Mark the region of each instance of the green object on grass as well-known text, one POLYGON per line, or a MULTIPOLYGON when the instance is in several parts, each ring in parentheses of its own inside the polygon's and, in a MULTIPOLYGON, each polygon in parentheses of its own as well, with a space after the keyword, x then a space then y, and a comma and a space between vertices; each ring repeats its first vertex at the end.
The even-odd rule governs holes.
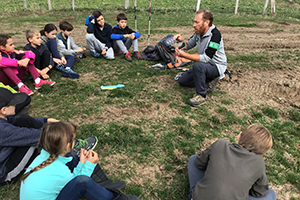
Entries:
POLYGON ((117 84, 119 85, 113 85, 105 86, 101 86, 101 89, 104 90, 113 90, 113 89, 125 87, 125 85, 121 84, 117 84))

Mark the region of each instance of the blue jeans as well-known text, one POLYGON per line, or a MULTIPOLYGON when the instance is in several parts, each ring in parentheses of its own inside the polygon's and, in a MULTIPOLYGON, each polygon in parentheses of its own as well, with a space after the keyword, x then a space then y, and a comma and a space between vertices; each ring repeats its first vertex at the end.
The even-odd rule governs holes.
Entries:
POLYGON ((209 63, 197 62, 193 65, 193 68, 192 68, 185 73, 179 78, 178 83, 182 86, 191 87, 195 87, 196 89, 196 93, 202 95, 200 96, 206 97, 207 90, 206 89, 205 84, 220 76, 217 66, 213 63, 209 63))
MULTIPOLYGON (((195 160, 197 155, 193 155, 189 158, 188 163, 188 173, 189 177, 190 189, 189 199, 191 199, 192 195, 192 193, 198 181, 199 181, 203 178, 205 174, 205 170, 202 170, 198 169, 195 165, 195 160)), ((269 190, 266 196, 258 198, 258 197, 249 196, 248 200, 276 200, 277 198, 275 193, 270 187, 269 190)))
MULTIPOLYGON (((46 44, 48 48, 52 54, 53 58, 61 59, 61 57, 58 51, 58 49, 57 44, 55 39, 49 39, 47 43, 46 44)), ((64 55, 65 58, 67 62, 65 65, 67 67, 73 68, 72 67, 73 65, 75 60, 74 56, 70 55, 64 55)))
POLYGON ((80 175, 81 176, 77 176, 70 181, 61 191, 56 199, 57 200, 66 200, 64 199, 77 200, 83 196, 90 200, 100 200, 98 199, 105 200, 111 200, 115 198, 114 194, 113 193, 99 185, 92 179, 88 176, 80 175))

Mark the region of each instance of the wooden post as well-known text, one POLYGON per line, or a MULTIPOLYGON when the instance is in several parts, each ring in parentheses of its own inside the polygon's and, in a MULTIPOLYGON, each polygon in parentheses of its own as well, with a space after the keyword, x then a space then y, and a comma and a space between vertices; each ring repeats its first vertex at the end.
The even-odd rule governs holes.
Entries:
POLYGON ((52 9, 51 6, 51 0, 48 0, 48 9, 51 10, 52 9))
POLYGON ((75 0, 72 0, 72 8, 74 12, 75 9, 75 0))
POLYGON ((238 6, 239 0, 236 0, 235 13, 236 16, 238 10, 238 6))
POLYGON ((275 0, 271 0, 271 14, 274 15, 275 13, 275 0))
POLYGON ((268 3, 269 0, 266 0, 263 11, 262 15, 263 14, 264 16, 268 3))
POLYGON ((198 0, 197 2, 196 13, 200 8, 201 0, 198 0))
POLYGON ((26 8, 27 10, 27 7, 26 0, 23 0, 25 10, 26 8))
POLYGON ((129 5, 129 0, 125 0, 125 9, 128 9, 129 5))

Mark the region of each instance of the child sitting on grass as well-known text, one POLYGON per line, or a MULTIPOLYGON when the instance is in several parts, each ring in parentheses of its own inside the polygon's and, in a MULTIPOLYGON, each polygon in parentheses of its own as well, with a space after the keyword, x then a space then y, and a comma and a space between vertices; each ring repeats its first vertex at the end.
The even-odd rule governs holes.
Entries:
POLYGON ((39 73, 41 75, 43 79, 49 79, 49 77, 47 73, 53 68, 54 63, 50 52, 45 44, 42 44, 41 38, 41 34, 38 31, 30 29, 26 31, 26 38, 29 43, 24 46, 22 50, 31 51, 35 54, 35 58, 34 65, 39 73))
POLYGON ((88 48, 91 52, 91 55, 96 58, 98 58, 102 55, 103 57, 107 59, 112 60, 114 59, 114 52, 112 46, 112 41, 110 37, 112 32, 112 27, 110 24, 106 23, 104 17, 100 11, 94 11, 93 14, 94 18, 88 26, 87 31, 87 33, 85 37, 88 48))
POLYGON ((139 200, 139 198, 133 195, 124 195, 118 190, 108 190, 98 184, 90 177, 94 170, 99 159, 97 153, 92 150, 87 151, 82 148, 80 152, 80 162, 71 170, 66 164, 73 159, 69 157, 64 157, 67 153, 71 151, 74 145, 74 141, 76 134, 76 128, 73 124, 66 122, 55 122, 44 125, 39 142, 42 149, 41 153, 31 164, 21 179, 20 199, 48 199, 63 200, 68 199, 77 200, 83 196, 90 200, 97 200, 101 199, 106 200, 121 200, 126 199, 139 200))
POLYGON ((27 87, 22 81, 25 75, 25 72, 28 71, 32 76, 34 81, 35 89, 39 89, 43 84, 48 84, 52 86, 56 83, 54 81, 42 80, 40 77, 40 75, 34 65, 35 54, 29 51, 24 51, 20 50, 20 51, 15 50, 13 39, 8 35, 0 34, 0 51, 1 55, 0 59, 0 82, 6 85, 14 86, 18 86, 20 92, 26 93, 29 96, 35 93, 27 87))
POLYGON ((117 24, 112 30, 111 38, 113 41, 113 48, 115 53, 123 53, 126 60, 130 62, 132 61, 132 55, 129 51, 129 50, 132 44, 133 48, 133 57, 137 58, 137 59, 141 60, 143 59, 139 51, 138 46, 138 41, 137 39, 142 35, 138 32, 136 32, 131 29, 127 26, 127 18, 125 14, 121 13, 117 15, 117 24))
POLYGON ((262 155, 268 151, 272 146, 272 137, 269 131, 264 127, 255 124, 247 127, 244 131, 240 132, 237 138, 237 143, 231 143, 223 139, 218 140, 205 150, 198 155, 194 155, 189 158, 188 164, 188 168, 190 188, 190 192, 189 199, 198 200, 253 200, 257 199, 262 200, 276 200, 276 195, 274 191, 268 187, 268 180, 266 175, 264 159, 262 155))
POLYGON ((71 35, 74 28, 73 29, 73 25, 66 21, 62 21, 59 23, 59 27, 61 31, 58 35, 57 33, 57 37, 59 40, 58 45, 61 52, 65 55, 71 55, 75 57, 75 61, 79 62, 80 60, 81 59, 86 57, 86 54, 83 52, 87 49, 84 47, 78 47, 75 43, 71 35))
POLYGON ((73 65, 75 60, 74 56, 70 55, 64 55, 61 51, 58 45, 58 40, 56 37, 57 33, 57 29, 55 25, 53 24, 46 24, 43 30, 39 32, 42 34, 41 38, 43 43, 47 45, 48 48, 52 54, 53 60, 56 64, 56 69, 57 69, 61 72, 62 76, 71 78, 75 79, 79 78, 79 74, 73 71, 72 68, 73 65))

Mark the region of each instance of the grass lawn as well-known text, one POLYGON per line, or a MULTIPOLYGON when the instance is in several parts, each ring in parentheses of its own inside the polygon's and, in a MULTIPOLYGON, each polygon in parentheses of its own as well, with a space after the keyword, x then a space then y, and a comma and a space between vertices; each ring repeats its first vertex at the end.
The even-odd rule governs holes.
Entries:
MULTIPOLYGON (((112 180, 125 180, 127 185, 123 192, 137 195, 144 199, 166 199, 179 200, 186 199, 189 192, 187 169, 188 156, 198 153, 218 138, 224 138, 234 142, 237 134, 251 123, 258 123, 267 127, 273 136, 274 145, 271 151, 265 154, 267 175, 271 184, 284 187, 289 184, 293 195, 289 199, 299 199, 300 179, 299 167, 300 111, 298 107, 292 106, 283 109, 271 107, 266 104, 255 106, 250 105, 251 98, 246 98, 242 101, 231 99, 223 88, 218 86, 215 92, 209 95, 207 103, 199 108, 193 108, 185 103, 195 92, 194 88, 182 88, 173 79, 179 70, 155 70, 148 67, 156 62, 140 61, 126 62, 122 56, 116 56, 115 60, 109 61, 102 58, 98 59, 88 56, 72 68, 82 76, 76 80, 64 78, 54 69, 49 74, 56 83, 54 87, 44 86, 32 96, 32 101, 29 107, 29 115, 37 117, 50 117, 76 124, 79 128, 76 138, 84 138, 94 135, 98 137, 99 142, 96 148, 100 156, 100 164, 112 180), (124 88, 108 91, 100 90, 101 85, 114 85, 125 84, 124 88), (243 106, 246 111, 239 115, 237 105, 243 106)), ((47 11, 47 2, 27 1, 28 10, 22 10, 22 1, 13 0, 6 6, 1 7, 1 32, 12 35, 21 47, 21 43, 17 38, 25 37, 24 32, 31 27, 42 29, 45 24, 50 22, 56 24, 63 19, 69 20, 75 28, 82 28, 87 15, 91 14, 97 6, 104 13, 106 21, 112 25, 116 24, 116 15, 123 10, 123 1, 99 1, 96 7, 93 0, 78 1, 75 12, 71 10, 71 4, 52 0, 53 11, 47 11), (92 5, 87 10, 86 5, 92 5)), ((237 27, 256 27, 260 21, 280 23, 278 22, 298 23, 300 16, 298 0, 293 3, 281 0, 277 2, 276 16, 261 15, 264 2, 249 1, 240 3, 238 16, 234 14, 235 1, 222 0, 216 5, 215 1, 202 2, 201 7, 210 9, 215 13, 215 25, 237 27)), ((161 34, 180 33, 171 27, 191 27, 197 1, 152 1, 151 38, 161 34)), ((245 46, 245 52, 237 54, 234 47, 227 46, 226 52, 229 65, 242 71, 256 69, 264 71, 272 71, 278 68, 270 63, 276 58, 272 56, 275 50, 268 49, 270 56, 262 50, 250 54, 245 46)), ((138 27, 143 36, 139 42, 145 43, 147 39, 149 12, 148 14, 149 1, 141 0, 138 4, 138 27)), ((276 57, 283 64, 282 70, 295 70, 294 64, 299 61, 299 48, 288 50, 276 57)), ((19 199, 19 184, 0 187, 0 199, 19 199)), ((126 11, 129 19, 128 24, 134 30, 133 1, 130 1, 130 8, 126 11)), ((26 77, 24 82, 33 90, 32 80, 26 77)), ((6 1, 0 0, 1 3, 6 5, 6 1)), ((283 32, 280 27, 276 32, 283 32)))

